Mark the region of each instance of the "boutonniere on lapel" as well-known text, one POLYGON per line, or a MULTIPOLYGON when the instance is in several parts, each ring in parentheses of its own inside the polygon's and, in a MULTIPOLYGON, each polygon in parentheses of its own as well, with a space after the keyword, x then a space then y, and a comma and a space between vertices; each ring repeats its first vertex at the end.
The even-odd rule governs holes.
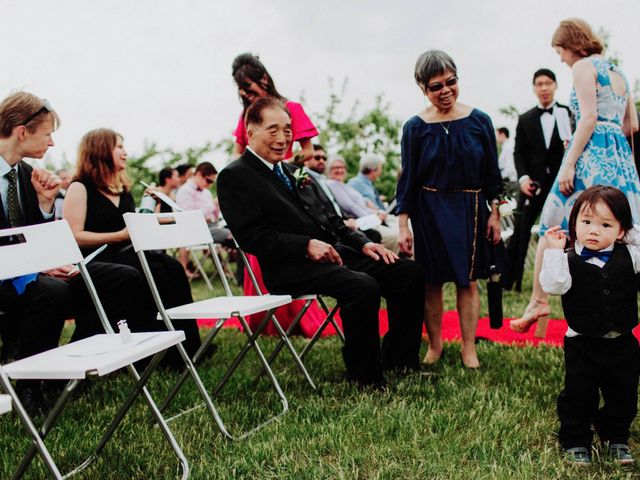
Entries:
POLYGON ((312 181, 308 173, 305 169, 301 167, 293 172, 293 176, 295 180, 295 185, 297 189, 301 190, 305 188, 312 181))

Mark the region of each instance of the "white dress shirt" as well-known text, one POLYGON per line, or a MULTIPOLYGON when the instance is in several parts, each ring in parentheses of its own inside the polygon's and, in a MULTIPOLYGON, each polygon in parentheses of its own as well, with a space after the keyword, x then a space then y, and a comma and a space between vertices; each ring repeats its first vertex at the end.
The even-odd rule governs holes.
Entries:
POLYGON ((502 178, 505 178, 515 183, 518 179, 514 159, 514 143, 512 139, 507 139, 502 143, 500 154, 498 158, 498 163, 502 178))

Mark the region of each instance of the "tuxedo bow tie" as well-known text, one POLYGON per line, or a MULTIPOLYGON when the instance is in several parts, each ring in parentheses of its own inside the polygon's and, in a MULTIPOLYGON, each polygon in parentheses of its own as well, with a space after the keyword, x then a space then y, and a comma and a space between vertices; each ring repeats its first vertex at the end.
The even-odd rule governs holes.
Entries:
POLYGON ((541 116, 545 113, 549 113, 549 114, 553 115, 553 106, 546 109, 544 108, 537 107, 537 110, 540 116, 541 116))
POLYGON ((606 251, 595 251, 590 249, 584 246, 581 252, 580 256, 585 260, 595 257, 599 258, 602 261, 606 263, 611 257, 613 252, 612 250, 606 251))

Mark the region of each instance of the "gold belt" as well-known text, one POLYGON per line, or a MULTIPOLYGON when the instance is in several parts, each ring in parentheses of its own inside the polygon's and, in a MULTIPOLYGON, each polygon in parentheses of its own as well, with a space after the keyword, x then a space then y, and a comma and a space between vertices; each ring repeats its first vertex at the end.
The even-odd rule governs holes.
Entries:
POLYGON ((426 191, 435 192, 455 192, 474 193, 476 194, 481 192, 483 190, 479 189, 440 189, 432 187, 422 186, 421 188, 426 191))
POLYGON ((475 265, 475 260, 477 243, 478 227, 479 220, 478 216, 479 210, 478 206, 479 202, 479 194, 482 189, 441 189, 425 186, 420 187, 425 191, 434 192, 456 192, 473 193, 475 198, 474 215, 474 231, 472 247, 472 252, 471 263, 469 273, 469 279, 472 279, 472 276, 475 265))

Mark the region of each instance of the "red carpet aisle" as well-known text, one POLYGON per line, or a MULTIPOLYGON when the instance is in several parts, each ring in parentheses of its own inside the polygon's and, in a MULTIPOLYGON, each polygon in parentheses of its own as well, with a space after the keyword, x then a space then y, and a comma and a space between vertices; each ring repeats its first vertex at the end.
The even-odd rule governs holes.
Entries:
MULTIPOLYGON (((487 340, 503 344, 522 346, 529 344, 537 345, 541 343, 556 346, 562 346, 567 327, 566 320, 554 319, 550 320, 545 340, 534 337, 534 328, 525 334, 519 334, 512 332, 509 328, 509 319, 505 319, 503 327, 497 330, 490 329, 488 317, 482 317, 479 322, 477 336, 487 340)), ((445 341, 460 341, 460 332, 458 315, 456 311, 446 311, 443 317, 443 337, 445 341)), ((380 332, 382 336, 388 330, 387 310, 380 310, 380 332)), ((202 319, 198 321, 199 326, 209 327, 213 326, 213 320, 202 319)), ((325 335, 331 335, 335 334, 333 327, 329 326, 325 331, 325 335)), ((635 336, 640 339, 640 326, 634 329, 635 336)), ((228 322, 229 326, 240 328, 239 322, 232 323, 228 322)), ((340 324, 340 319, 336 317, 340 324)))

